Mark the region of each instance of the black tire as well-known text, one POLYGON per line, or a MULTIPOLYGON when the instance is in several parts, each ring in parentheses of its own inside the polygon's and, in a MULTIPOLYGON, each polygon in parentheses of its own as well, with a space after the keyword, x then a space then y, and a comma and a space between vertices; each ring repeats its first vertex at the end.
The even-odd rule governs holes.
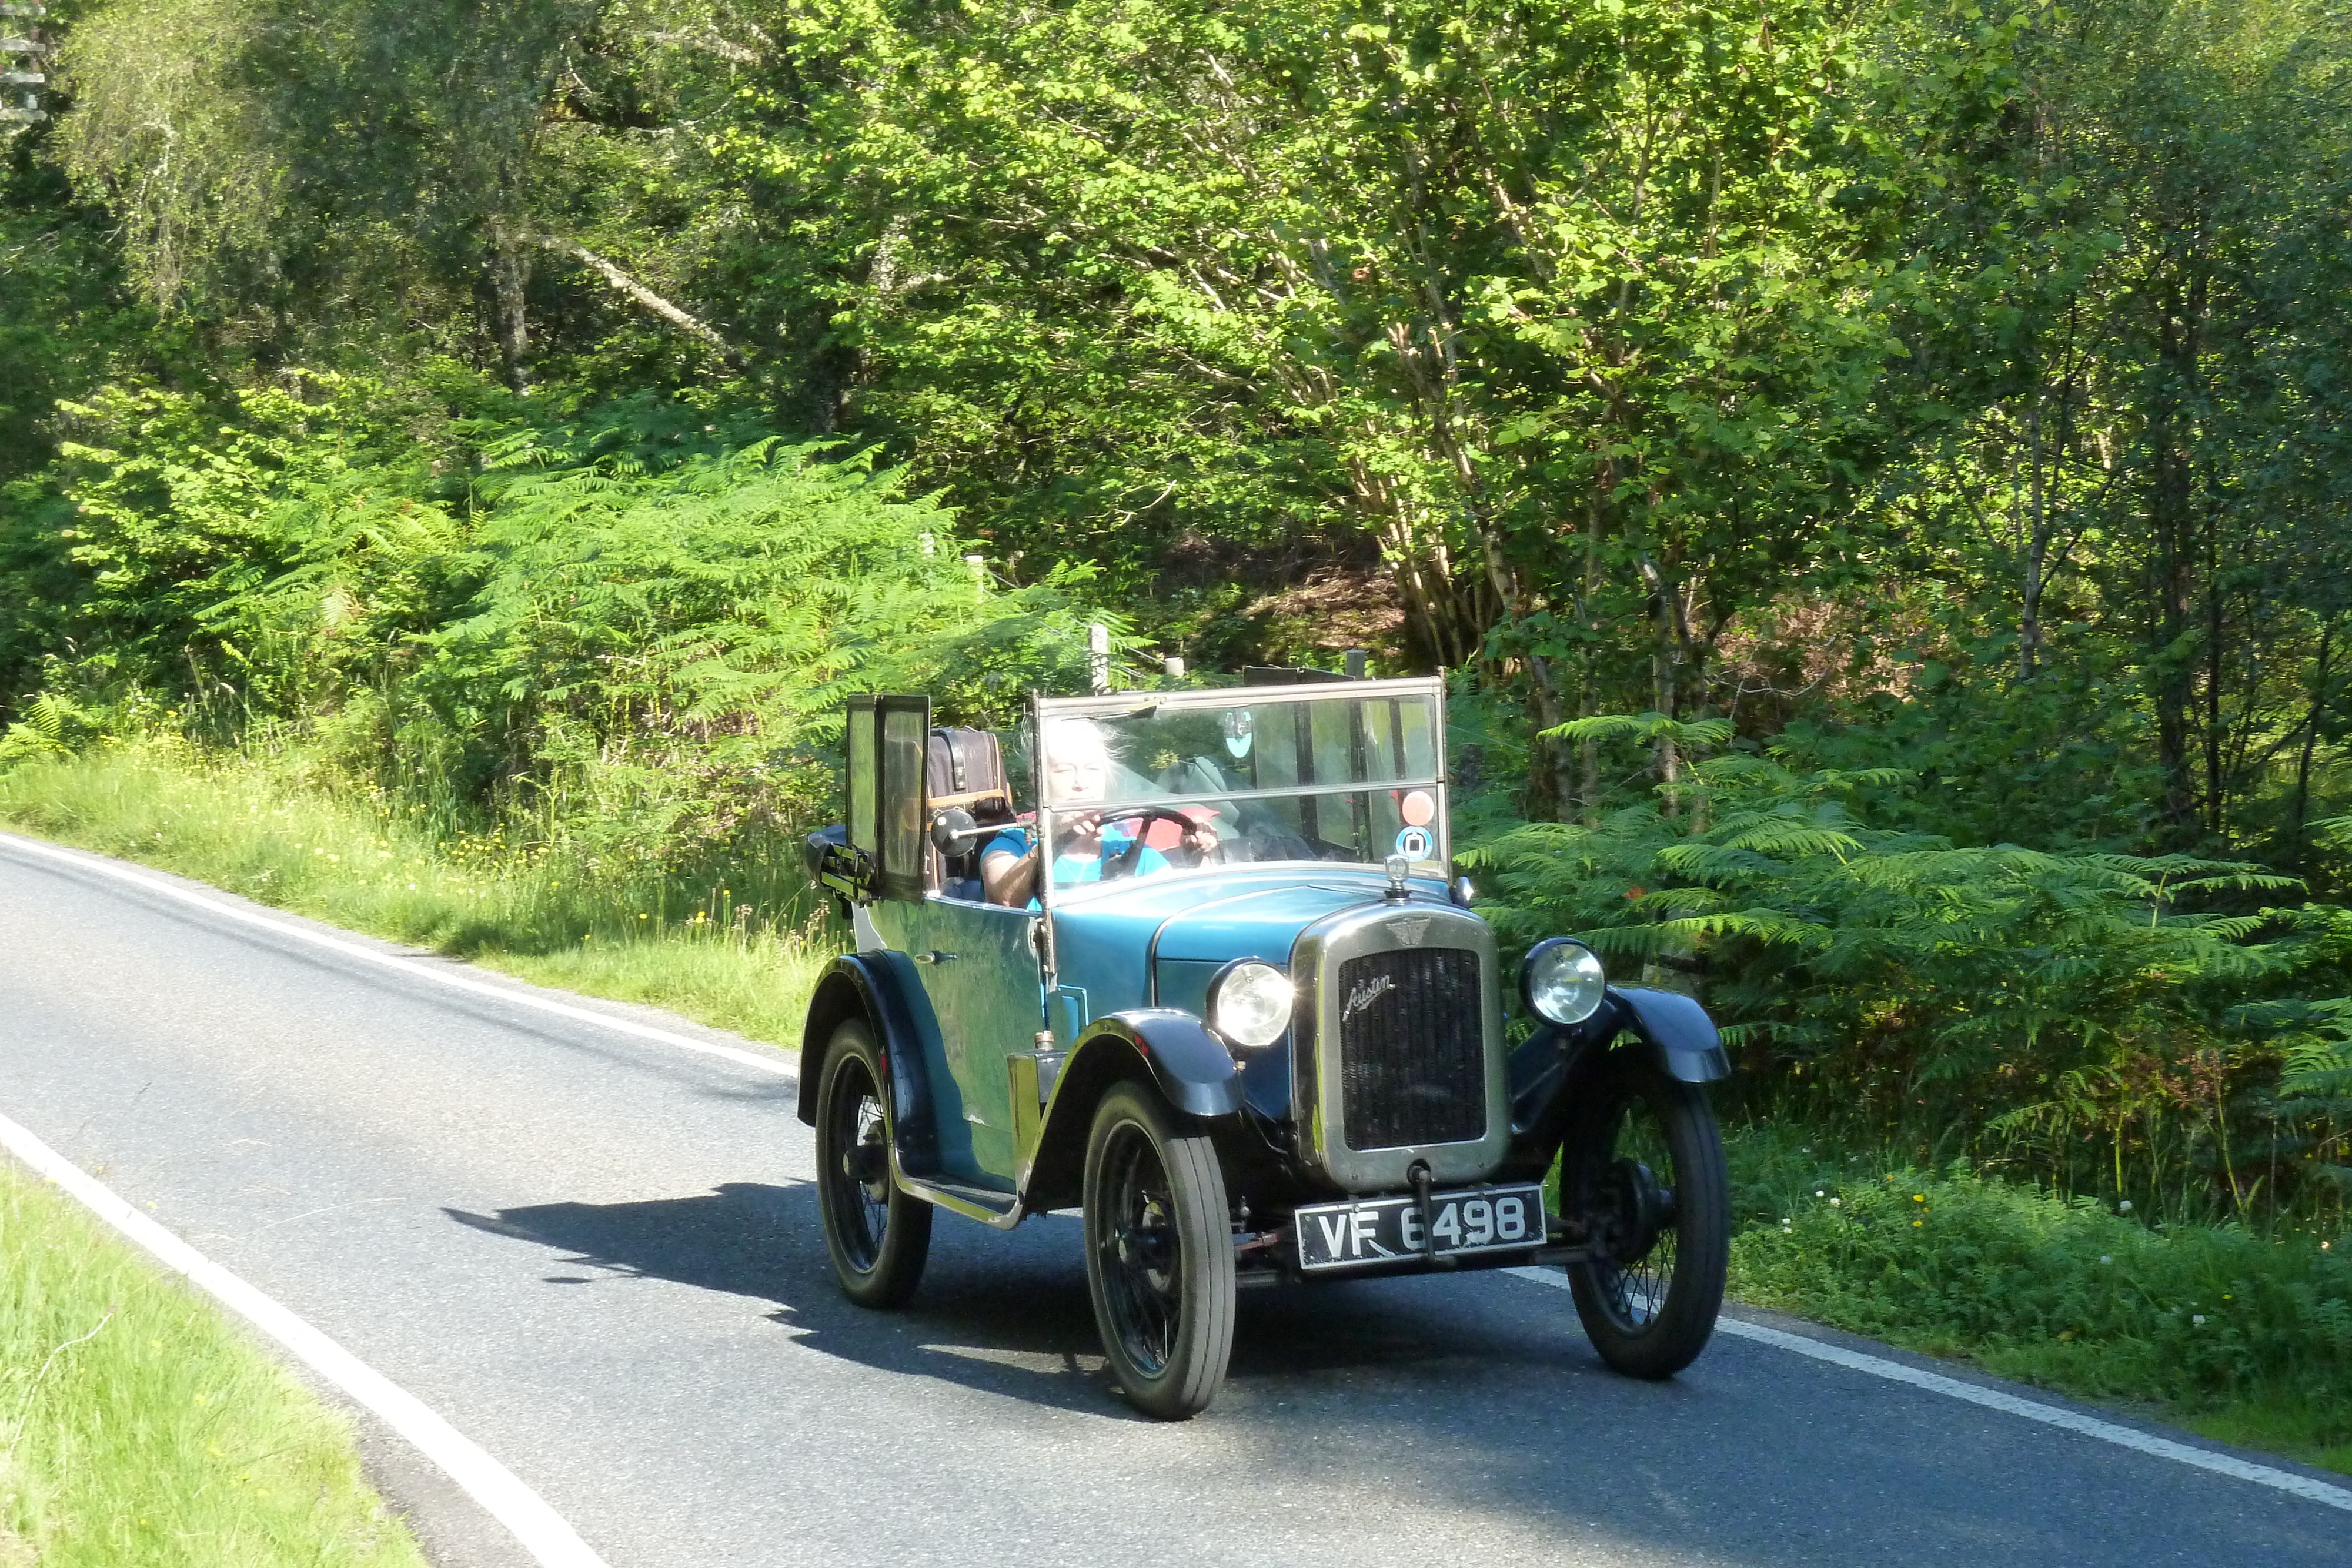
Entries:
POLYGON ((827 1247, 845 1293, 860 1305, 887 1309, 903 1304, 917 1288, 927 1260, 933 1214, 930 1205, 897 1189, 890 1177, 888 1156, 892 1127, 878 1051, 863 1019, 850 1019, 837 1025, 826 1051, 817 1100, 815 1143, 819 1199, 827 1247))
POLYGON ((1579 1319, 1605 1363, 1623 1374, 1654 1380, 1669 1376, 1691 1364, 1711 1338, 1727 1282, 1730 1219, 1728 1183, 1717 1125, 1703 1087, 1670 1079, 1644 1050, 1614 1050, 1587 1083, 1562 1147, 1561 1196, 1565 1218, 1583 1230, 1591 1258, 1568 1270, 1579 1319))
POLYGON ((1106 1095, 1092 1122, 1084 1172, 1083 1213, 1088 1284, 1103 1346, 1127 1398, 1140 1412, 1163 1420, 1187 1419, 1210 1406, 1223 1381, 1231 1352, 1235 1313, 1234 1253, 1220 1162, 1210 1138, 1179 1132, 1175 1119, 1154 1093, 1134 1083, 1121 1083, 1106 1095))

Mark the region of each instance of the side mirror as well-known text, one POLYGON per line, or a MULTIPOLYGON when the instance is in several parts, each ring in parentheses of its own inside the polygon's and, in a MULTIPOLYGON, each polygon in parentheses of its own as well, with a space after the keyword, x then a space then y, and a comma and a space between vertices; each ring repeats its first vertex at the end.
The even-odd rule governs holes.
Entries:
POLYGON ((805 868, 812 882, 822 882, 825 870, 827 852, 845 846, 845 826, 835 825, 807 833, 803 842, 803 856, 805 868))
POLYGON ((933 845, 943 856, 958 853, 984 831, 976 824, 969 811, 961 808, 950 808, 938 812, 931 824, 930 838, 933 845))

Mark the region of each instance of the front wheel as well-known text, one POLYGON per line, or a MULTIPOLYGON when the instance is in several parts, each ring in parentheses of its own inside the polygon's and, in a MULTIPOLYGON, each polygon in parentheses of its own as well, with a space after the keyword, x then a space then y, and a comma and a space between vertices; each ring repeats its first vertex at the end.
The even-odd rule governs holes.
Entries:
POLYGON ((933 1215, 929 1204, 897 1189, 888 1168, 892 1131, 880 1057, 866 1024, 852 1019, 837 1026, 826 1051, 820 1082, 815 1144, 819 1202, 827 1246, 845 1293, 860 1305, 882 1308, 902 1305, 917 1287, 927 1259, 933 1215))
POLYGON ((1235 1311, 1234 1256, 1221 1166, 1210 1138, 1179 1133, 1171 1114, 1155 1094, 1133 1083, 1121 1083, 1107 1095, 1097 1111, 1088 1142, 1084 1175, 1083 1210, 1087 1277, 1097 1322, 1107 1355, 1129 1401, 1142 1413, 1162 1419, 1187 1419, 1210 1405, 1223 1380, 1232 1347, 1235 1311))
POLYGON ((1730 1207, 1726 1166, 1717 1123, 1702 1086, 1670 1079, 1645 1051, 1615 1050, 1589 1082, 1568 1129, 1560 1164, 1563 1215, 1584 1231, 1589 1259, 1568 1269, 1579 1318, 1604 1362, 1622 1373, 1651 1379, 1668 1377, 1692 1363, 1710 1338, 1724 1294, 1727 1269, 1730 1207))

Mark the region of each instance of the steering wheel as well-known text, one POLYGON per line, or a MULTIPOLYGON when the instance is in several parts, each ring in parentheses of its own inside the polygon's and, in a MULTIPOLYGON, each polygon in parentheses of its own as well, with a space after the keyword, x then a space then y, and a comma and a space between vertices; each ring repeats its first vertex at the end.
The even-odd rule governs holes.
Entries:
MULTIPOLYGON (((1164 820, 1178 825, 1183 832, 1189 834, 1201 825, 1174 808, 1145 805, 1121 808, 1105 811, 1098 819, 1098 824, 1132 821, 1143 825, 1153 820, 1164 820)), ((1147 846, 1145 832, 1137 831, 1126 850, 1116 858, 1103 862, 1100 880, 1107 881, 1134 875, 1139 864, 1141 853, 1147 846)))

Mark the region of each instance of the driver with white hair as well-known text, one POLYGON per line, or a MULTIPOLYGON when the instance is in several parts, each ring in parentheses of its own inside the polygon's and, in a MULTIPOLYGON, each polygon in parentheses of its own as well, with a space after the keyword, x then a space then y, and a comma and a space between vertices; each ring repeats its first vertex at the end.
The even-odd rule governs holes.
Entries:
MULTIPOLYGON (((1045 726, 1045 770, 1042 782, 1045 804, 1055 810, 1058 844, 1052 872, 1055 886, 1102 880, 1108 866, 1133 852, 1133 875, 1148 875, 1169 868, 1169 862, 1154 848, 1135 843, 1145 810, 1088 810, 1083 802, 1104 800, 1109 792, 1113 767, 1108 740, 1100 726, 1087 717, 1062 717, 1045 726)), ((981 875, 986 899, 994 904, 1014 906, 1035 904, 1040 852, 1030 829, 1014 825, 995 835, 982 852, 981 875)), ((1217 849, 1218 838, 1207 825, 1196 822, 1185 831, 1184 842, 1203 857, 1217 849)))

